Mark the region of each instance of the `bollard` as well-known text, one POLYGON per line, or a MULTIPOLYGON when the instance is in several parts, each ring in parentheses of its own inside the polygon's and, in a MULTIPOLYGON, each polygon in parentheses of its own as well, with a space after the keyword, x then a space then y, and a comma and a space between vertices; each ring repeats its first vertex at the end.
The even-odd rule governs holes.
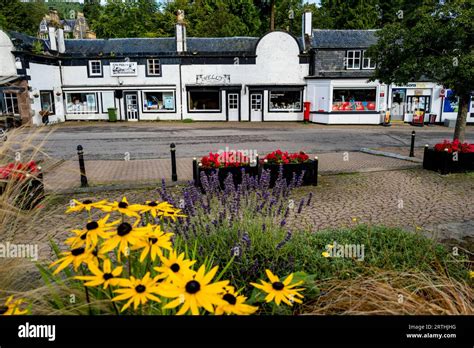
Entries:
POLYGON ((429 149, 429 145, 427 144, 425 144, 423 158, 423 168, 426 169, 431 169, 432 163, 431 165, 431 160, 429 163, 429 157, 428 153, 429 149))
POLYGON ((197 160, 194 156, 193 161, 192 167, 193 173, 193 177, 194 185, 197 185, 198 183, 198 173, 197 160))
POLYGON ((412 131, 411 137, 411 141, 410 152, 409 157, 415 157, 414 154, 415 138, 415 133, 416 135, 415 131, 412 131))
POLYGON ((88 182, 86 174, 84 161, 83 152, 83 147, 80 145, 78 145, 77 148, 77 153, 78 155, 81 179, 81 187, 86 187, 88 186, 88 182))
POLYGON ((314 177, 313 186, 317 186, 318 184, 318 169, 319 161, 317 156, 315 156, 314 159, 314 164, 313 162, 314 168, 314 177))
POLYGON ((172 175, 171 174, 172 181, 177 181, 177 177, 176 160, 176 145, 173 143, 171 143, 170 146, 171 157, 172 175))

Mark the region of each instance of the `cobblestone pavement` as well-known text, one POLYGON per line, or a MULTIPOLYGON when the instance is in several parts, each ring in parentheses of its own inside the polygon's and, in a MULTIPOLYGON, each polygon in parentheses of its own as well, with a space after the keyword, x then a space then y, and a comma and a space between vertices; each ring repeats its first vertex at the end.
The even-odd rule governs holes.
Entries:
MULTIPOLYGON (((110 161, 85 161, 86 172, 90 185, 113 184, 120 183, 159 182, 163 178, 170 180, 171 176, 171 161, 167 159, 154 159, 156 160, 110 161)), ((326 153, 318 155, 319 161, 319 170, 321 174, 384 170, 388 170, 420 166, 418 164, 396 159, 357 152, 341 152, 337 153, 326 153)), ((67 161, 45 174, 45 181, 46 189, 50 191, 62 190, 80 187, 80 175, 77 161, 67 161)), ((192 180, 192 158, 178 158, 177 163, 178 180, 192 180)))

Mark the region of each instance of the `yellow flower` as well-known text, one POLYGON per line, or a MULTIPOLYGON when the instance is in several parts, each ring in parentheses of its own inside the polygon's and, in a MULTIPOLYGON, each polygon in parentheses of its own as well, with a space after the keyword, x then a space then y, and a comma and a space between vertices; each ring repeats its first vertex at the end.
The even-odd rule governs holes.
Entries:
POLYGON ((98 286, 103 284, 103 288, 107 289, 109 285, 115 286, 119 284, 121 280, 116 277, 120 276, 123 270, 123 266, 116 267, 113 271, 112 269, 110 259, 105 259, 103 266, 103 270, 100 270, 97 265, 93 263, 89 263, 88 266, 93 275, 85 276, 77 276, 74 278, 81 280, 88 281, 83 285, 93 287, 98 286))
POLYGON ((159 217, 171 217, 175 222, 177 217, 186 217, 186 215, 180 214, 181 210, 174 207, 174 206, 167 202, 150 201, 146 201, 141 207, 140 213, 145 213, 150 212, 154 218, 159 217))
POLYGON ((79 247, 63 253, 61 258, 51 264, 50 267, 53 267, 59 264, 58 268, 53 272, 54 275, 58 274, 58 273, 71 264, 73 265, 75 272, 83 262, 86 263, 93 262, 97 263, 96 259, 95 261, 96 256, 92 250, 87 250, 83 247, 79 247))
POLYGON ((75 230, 71 230, 76 236, 68 238, 64 243, 74 248, 85 246, 87 248, 95 248, 98 243, 98 238, 106 239, 110 236, 106 233, 112 231, 114 226, 121 222, 118 220, 108 223, 107 222, 110 216, 110 213, 103 218, 97 221, 91 221, 87 223, 85 229, 75 230))
POLYGON ((161 302, 161 300, 153 294, 158 294, 159 289, 157 284, 154 279, 151 278, 149 272, 147 272, 143 279, 137 279, 131 275, 130 279, 122 279, 119 285, 123 288, 121 289, 115 290, 115 292, 121 294, 112 299, 115 301, 129 300, 128 301, 121 309, 122 312, 128 308, 129 308, 132 303, 134 304, 134 309, 136 310, 140 304, 143 305, 147 303, 149 299, 156 302, 161 302))
POLYGON ((116 229, 103 244, 100 253, 104 254, 113 250, 118 246, 118 261, 121 262, 121 254, 129 257, 130 250, 130 246, 136 245, 150 230, 151 225, 144 227, 137 227, 138 221, 132 227, 129 223, 125 222, 121 223, 116 229))
POLYGON ((358 219, 356 217, 352 217, 352 222, 357 222, 358 219))
POLYGON ((197 261, 193 260, 188 260, 184 258, 186 254, 181 253, 178 257, 176 251, 171 251, 169 257, 160 256, 162 266, 153 268, 160 273, 155 279, 162 279, 175 276, 182 277, 187 273, 196 273, 191 270, 191 266, 197 261))
POLYGON ((330 257, 330 256, 329 252, 325 251, 323 253, 322 251, 322 256, 326 258, 330 257))
POLYGON ((110 203, 107 205, 103 207, 103 210, 107 212, 116 211, 124 215, 131 217, 140 218, 139 212, 142 206, 138 204, 130 205, 127 200, 125 196, 120 202, 116 202, 110 203))
POLYGON ((28 313, 28 309, 22 310, 20 309, 20 305, 24 302, 20 299, 14 301, 12 296, 10 296, 6 301, 4 306, 0 306, 0 316, 19 315, 23 315, 28 313))
POLYGON ((228 285, 228 281, 221 281, 214 283, 210 283, 219 268, 215 267, 206 274, 204 265, 194 274, 189 272, 185 273, 183 277, 177 277, 173 276, 173 281, 169 283, 165 283, 161 284, 160 295, 170 298, 174 298, 174 300, 165 305, 163 308, 166 309, 174 308, 182 304, 182 306, 176 315, 182 315, 190 310, 193 315, 199 315, 199 308, 203 307, 206 311, 213 313, 215 304, 217 306, 225 304, 221 296, 222 288, 228 285))
POLYGON ((270 283, 260 280, 262 284, 250 283, 255 287, 262 290, 269 294, 265 297, 266 302, 271 302, 273 299, 278 306, 282 301, 291 306, 293 305, 293 302, 302 303, 301 298, 305 297, 298 292, 304 290, 304 288, 294 288, 300 285, 304 282, 300 281, 293 284, 291 284, 293 278, 293 274, 290 274, 282 283, 280 279, 269 270, 267 268, 266 273, 270 281, 270 283))
POLYGON ((474 271, 470 271, 469 274, 469 275, 471 279, 474 278, 474 271))
POLYGON ((330 244, 326 245, 326 248, 329 249, 333 249, 334 247, 334 245, 330 244))
POLYGON ((107 200, 103 200, 96 202, 91 201, 93 200, 85 200, 81 202, 75 199, 72 199, 73 203, 66 211, 66 213, 77 212, 79 212, 83 210, 90 212, 92 208, 94 208, 102 210, 105 205, 107 204, 107 200))
POLYGON ((162 255, 162 249, 172 250, 172 244, 170 239, 175 233, 167 233, 162 231, 160 226, 150 226, 150 232, 145 235, 143 239, 140 239, 137 243, 132 249, 133 250, 143 249, 140 258, 140 262, 144 262, 143 261, 149 253, 152 261, 155 261, 156 257, 162 255))
POLYGON ((232 286, 228 286, 224 288, 224 291, 221 295, 225 303, 216 307, 215 312, 216 315, 228 314, 245 315, 250 315, 254 313, 258 310, 258 307, 248 305, 244 303, 247 299, 245 296, 237 294, 232 286))

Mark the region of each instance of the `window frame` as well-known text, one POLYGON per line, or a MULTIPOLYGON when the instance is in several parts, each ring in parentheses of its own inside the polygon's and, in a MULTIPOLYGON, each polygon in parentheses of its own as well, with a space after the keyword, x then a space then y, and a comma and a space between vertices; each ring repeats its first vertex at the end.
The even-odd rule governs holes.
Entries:
POLYGON ((360 50, 346 50, 345 61, 345 66, 346 70, 360 70, 361 68, 362 55, 362 51, 360 50), (353 61, 353 63, 351 67, 349 67, 349 60, 352 59, 353 61), (356 58, 358 61, 358 65, 356 68, 354 65, 356 58), (349 56, 350 53, 353 53, 353 57, 351 59, 349 56), (357 58, 355 57, 355 56, 357 52, 359 53, 359 57, 357 58))
POLYGON ((50 90, 40 90, 39 92, 40 96, 40 98, 39 96, 41 109, 42 111, 43 109, 41 98, 41 95, 46 93, 50 96, 51 106, 52 106, 51 109, 52 109, 50 115, 55 115, 55 107, 54 92, 50 90))
POLYGON ((98 78, 103 77, 103 66, 101 60, 89 60, 87 65, 88 69, 88 77, 93 78, 98 78), (94 73, 93 70, 94 69, 92 65, 94 63, 99 63, 100 69, 100 73, 94 73))
MULTIPOLYGON (((332 88, 331 96, 330 111, 332 113, 344 113, 342 114, 349 113, 378 113, 381 111, 378 111, 379 106, 377 102, 377 95, 378 91, 377 87, 373 86, 374 87, 336 87, 332 88), (339 91, 337 90, 357 90, 374 91, 374 98, 376 98, 372 101, 367 101, 374 103, 376 109, 372 110, 333 110, 334 104, 336 103, 334 99, 335 91, 339 91)), ((357 102, 368 102, 366 101, 354 101, 357 102)), ((341 102, 336 102, 339 103, 341 102)))
POLYGON ((169 89, 171 90, 143 90, 141 94, 142 102, 141 108, 142 113, 175 113, 176 111, 176 92, 177 91, 169 89), (144 105, 144 104, 146 100, 145 94, 150 92, 167 93, 172 93, 173 95, 173 109, 171 110, 165 109, 149 110, 145 110, 144 105))
POLYGON ((162 75, 162 67, 161 60, 157 58, 147 58, 146 61, 146 76, 149 77, 161 77, 162 75), (156 66, 156 61, 158 62, 159 72, 157 73, 152 73, 150 70, 150 61, 154 62, 152 64, 155 68, 156 66))
POLYGON ((218 88, 214 88, 196 89, 192 88, 194 89, 188 89, 187 92, 187 105, 188 113, 222 113, 222 89, 218 88), (190 93, 192 93, 193 92, 216 92, 218 93, 219 101, 219 109, 191 109, 190 100, 191 102, 190 93))
POLYGON ((277 113, 285 113, 302 112, 303 110, 303 90, 301 89, 294 89, 288 88, 290 89, 269 89, 268 92, 268 112, 277 113), (274 93, 278 93, 278 92, 282 93, 287 92, 299 92, 300 96, 299 102, 300 104, 300 108, 298 109, 272 109, 271 106, 271 94, 274 93))
POLYGON ((372 61, 372 59, 368 57, 365 56, 367 50, 363 50, 362 53, 362 69, 365 70, 372 70, 376 69, 376 63, 372 61), (365 63, 366 59, 368 61, 368 65, 369 66, 365 67, 365 63), (374 63, 373 64, 373 65, 370 64, 374 63))
POLYGON ((18 93, 10 92, 4 92, 3 94, 5 106, 7 111, 6 114, 10 114, 10 112, 8 112, 8 107, 10 104, 13 108, 12 109, 13 112, 11 113, 14 115, 19 115, 20 113, 19 105, 18 100, 18 93), (16 110, 15 108, 14 101, 13 103, 14 99, 16 103, 16 110), (8 102, 9 100, 10 102, 10 103, 8 102), (9 95, 8 97, 6 96, 9 95))
POLYGON ((66 91, 64 92, 65 114, 67 115, 71 115, 92 114, 98 114, 100 113, 99 108, 99 101, 98 92, 77 91, 66 91), (70 94, 93 94, 95 97, 95 111, 74 111, 70 112, 68 109, 67 104, 67 95, 70 94))

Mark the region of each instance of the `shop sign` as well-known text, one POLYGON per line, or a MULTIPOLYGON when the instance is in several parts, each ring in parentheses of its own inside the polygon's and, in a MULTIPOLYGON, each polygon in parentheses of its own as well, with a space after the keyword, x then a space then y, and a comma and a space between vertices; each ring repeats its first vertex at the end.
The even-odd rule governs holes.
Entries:
POLYGON ((209 74, 205 75, 196 75, 196 83, 199 84, 222 84, 222 83, 226 84, 230 83, 230 75, 224 75, 209 74))
POLYGON ((111 62, 110 65, 111 76, 137 76, 138 74, 137 62, 111 62))
POLYGON ((414 94, 418 96, 419 95, 423 95, 423 90, 421 89, 416 89, 414 92, 414 94))
POLYGON ((406 87, 409 88, 427 88, 427 87, 426 83, 408 83, 406 87))

